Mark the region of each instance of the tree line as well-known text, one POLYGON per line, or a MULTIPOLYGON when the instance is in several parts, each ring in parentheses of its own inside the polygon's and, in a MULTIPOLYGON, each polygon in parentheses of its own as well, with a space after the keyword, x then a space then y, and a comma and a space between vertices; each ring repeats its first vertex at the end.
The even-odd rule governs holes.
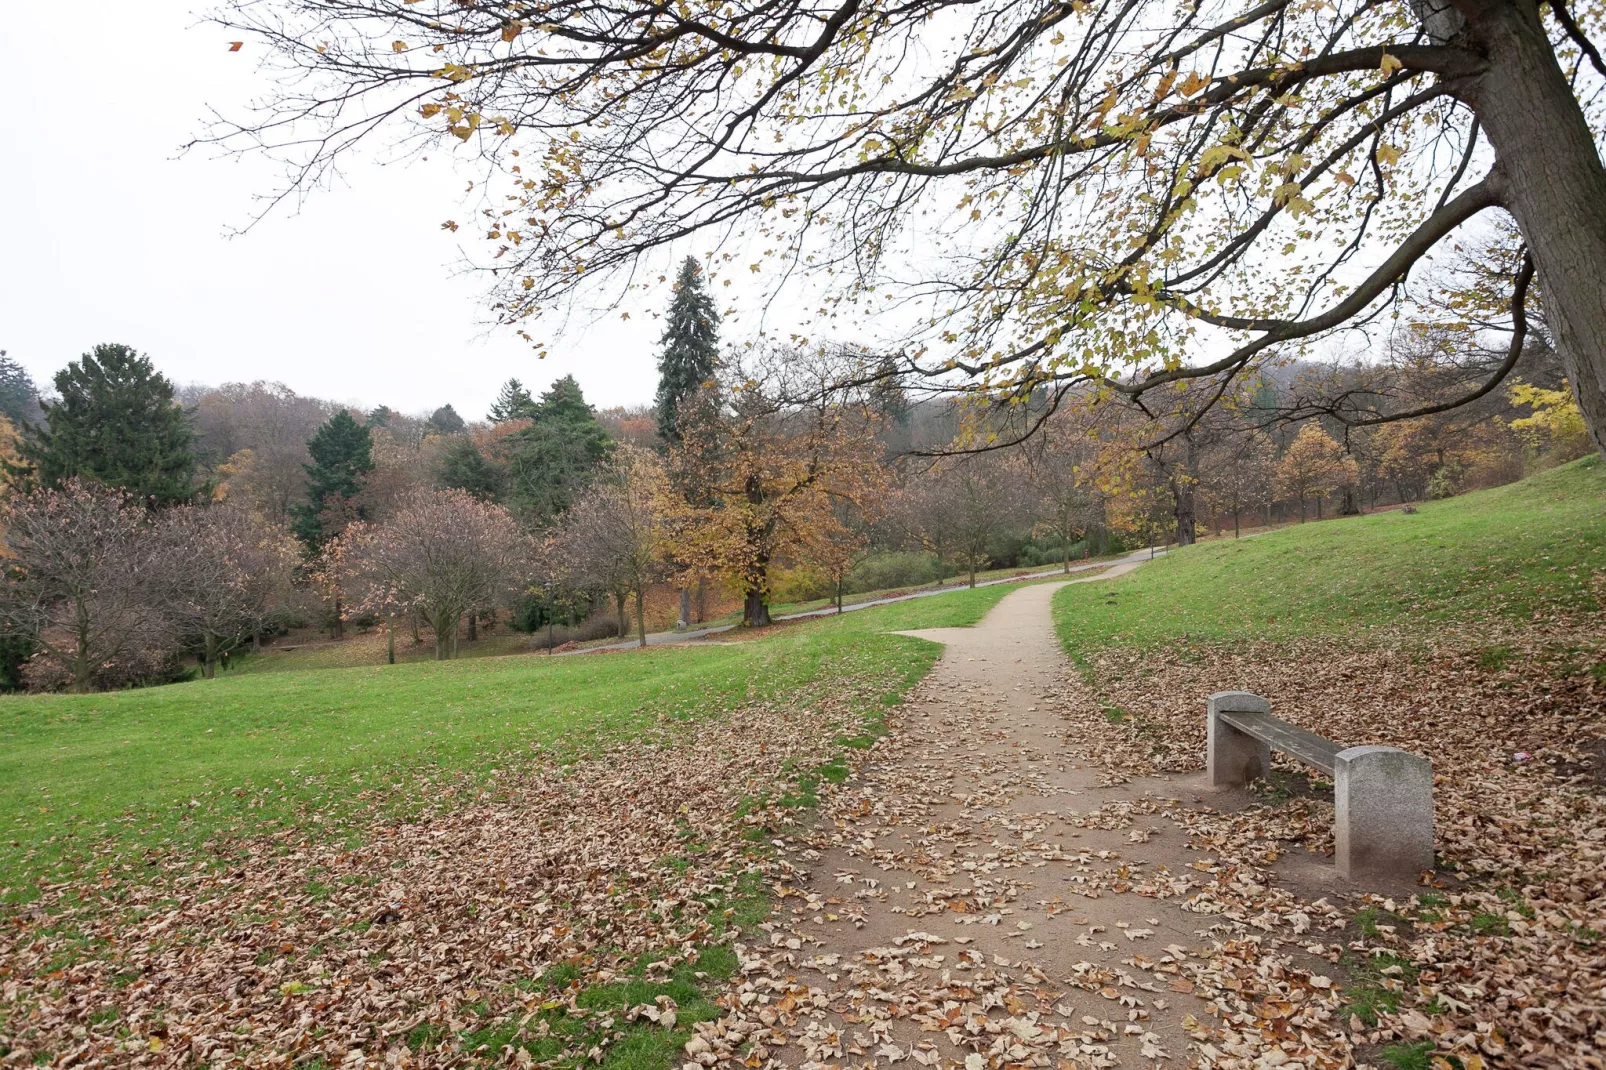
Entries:
POLYGON ((0 402, 7 448, 2 667, 11 686, 84 690, 174 679, 194 670, 208 678, 237 651, 298 625, 326 628, 337 641, 351 623, 384 628, 392 661, 399 632, 447 659, 489 627, 538 632, 562 619, 566 636, 647 635, 651 592, 679 591, 681 623, 704 619, 710 601, 735 600, 745 625, 767 625, 773 604, 930 582, 957 572, 973 584, 986 568, 1056 564, 1150 541, 1192 542, 1201 531, 1357 512, 1497 483, 1588 451, 1591 440, 1553 354, 1534 346, 1515 386, 1467 407, 1361 430, 1318 416, 1290 423, 1303 398, 1349 392, 1406 407, 1458 392, 1457 363, 1420 350, 1455 342, 1420 338, 1383 361, 1321 367, 1293 361, 1208 400, 1184 385, 1141 408, 1099 391, 1033 391, 1004 411, 915 394, 897 356, 844 347, 721 349, 718 315, 695 259, 678 271, 659 349, 660 380, 654 406, 598 413, 570 376, 536 396, 515 378, 505 384, 484 420, 467 421, 447 404, 427 414, 350 410, 264 382, 179 391, 129 346, 100 345, 55 376, 53 396, 42 398, 22 370, 0 355, 0 402), (1023 443, 995 450, 1023 422, 1037 428, 1023 443))

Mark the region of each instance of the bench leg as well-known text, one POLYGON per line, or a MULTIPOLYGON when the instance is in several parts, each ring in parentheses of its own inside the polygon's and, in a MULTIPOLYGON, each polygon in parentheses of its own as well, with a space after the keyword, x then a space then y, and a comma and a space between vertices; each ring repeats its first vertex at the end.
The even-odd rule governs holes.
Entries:
POLYGON ((1221 719, 1221 713, 1236 712, 1270 713, 1270 703, 1265 699, 1247 692, 1219 692, 1208 697, 1207 748, 1207 779, 1211 787, 1241 787, 1253 780, 1266 776, 1270 769, 1271 753, 1269 745, 1231 726, 1221 719))
POLYGON ((1431 761, 1389 746, 1364 746, 1345 749, 1336 756, 1334 775, 1336 812, 1335 833, 1337 869, 1345 878, 1414 881, 1422 871, 1433 869, 1433 814, 1431 761))

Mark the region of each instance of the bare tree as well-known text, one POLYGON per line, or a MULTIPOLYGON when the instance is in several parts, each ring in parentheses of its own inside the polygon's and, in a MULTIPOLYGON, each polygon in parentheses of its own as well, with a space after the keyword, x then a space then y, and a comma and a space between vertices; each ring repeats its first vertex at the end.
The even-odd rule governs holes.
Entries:
POLYGON ((89 692, 106 667, 142 648, 164 649, 171 640, 170 620, 162 611, 164 596, 163 554, 151 535, 148 515, 119 491, 72 478, 57 489, 41 489, 12 499, 5 507, 6 581, 3 592, 5 626, 33 640, 41 653, 66 673, 75 692, 89 692))
POLYGON ((626 635, 625 604, 627 596, 634 596, 637 629, 642 647, 647 645, 644 604, 646 588, 663 573, 669 532, 666 519, 673 497, 663 465, 651 451, 628 445, 619 445, 604 470, 561 517, 555 537, 556 553, 568 561, 578 574, 614 594, 621 638, 626 635))
POLYGON ((318 399, 300 396, 283 383, 254 382, 229 384, 199 393, 189 404, 196 429, 197 449, 202 459, 223 482, 249 496, 263 516, 275 523, 287 522, 291 505, 302 501, 306 475, 302 466, 310 460, 306 443, 338 406, 318 399))
POLYGON ((218 660, 240 645, 257 638, 276 601, 288 593, 298 556, 297 545, 286 529, 272 527, 256 518, 243 502, 225 502, 206 505, 186 505, 170 510, 159 518, 156 532, 163 554, 167 605, 173 621, 183 635, 201 640, 203 676, 212 680, 218 660))
POLYGON ((1015 527, 1030 524, 1025 499, 1026 476, 1000 454, 986 454, 944 459, 914 479, 905 489, 906 509, 913 517, 912 531, 925 549, 939 556, 952 555, 967 572, 969 585, 975 587, 977 572, 986 566, 998 537, 1015 527))
POLYGON ((456 655, 458 627, 467 612, 497 603, 512 587, 521 569, 527 565, 533 551, 504 508, 483 502, 462 491, 419 488, 403 494, 389 518, 376 524, 353 524, 345 537, 357 592, 351 603, 356 607, 384 605, 414 608, 435 633, 437 659, 448 659, 456 655))

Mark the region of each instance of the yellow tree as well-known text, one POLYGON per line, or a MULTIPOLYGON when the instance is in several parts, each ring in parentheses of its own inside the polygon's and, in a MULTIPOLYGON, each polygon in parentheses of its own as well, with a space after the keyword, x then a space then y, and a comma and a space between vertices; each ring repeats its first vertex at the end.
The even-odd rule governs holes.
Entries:
POLYGON ((1301 522, 1305 521, 1305 502, 1316 499, 1320 519, 1322 500, 1356 477, 1356 465, 1324 429, 1314 422, 1303 425, 1277 465, 1276 473, 1277 485, 1284 497, 1298 500, 1301 512, 1301 522))
POLYGON ((852 542, 839 503, 869 504, 882 486, 875 413, 861 394, 823 388, 829 380, 818 363, 791 355, 768 363, 757 378, 739 377, 726 388, 724 408, 708 407, 702 418, 682 424, 682 441, 670 451, 670 464, 677 486, 698 488, 695 496, 681 500, 675 520, 674 556, 684 567, 719 573, 734 583, 744 596, 743 623, 747 626, 768 625, 772 570, 786 562, 815 563, 812 556, 852 542))

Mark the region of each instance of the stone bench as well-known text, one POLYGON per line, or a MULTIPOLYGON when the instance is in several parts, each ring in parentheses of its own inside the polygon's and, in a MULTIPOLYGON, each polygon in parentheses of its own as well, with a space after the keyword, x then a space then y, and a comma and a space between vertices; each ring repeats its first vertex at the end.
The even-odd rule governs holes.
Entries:
POLYGON ((1273 748, 1333 777, 1335 800, 1335 863, 1343 877, 1355 879, 1415 880, 1422 871, 1433 869, 1432 768, 1429 760, 1391 746, 1346 747, 1273 717, 1268 700, 1248 692, 1221 692, 1208 696, 1207 778, 1212 787, 1240 787, 1269 773, 1273 748))

